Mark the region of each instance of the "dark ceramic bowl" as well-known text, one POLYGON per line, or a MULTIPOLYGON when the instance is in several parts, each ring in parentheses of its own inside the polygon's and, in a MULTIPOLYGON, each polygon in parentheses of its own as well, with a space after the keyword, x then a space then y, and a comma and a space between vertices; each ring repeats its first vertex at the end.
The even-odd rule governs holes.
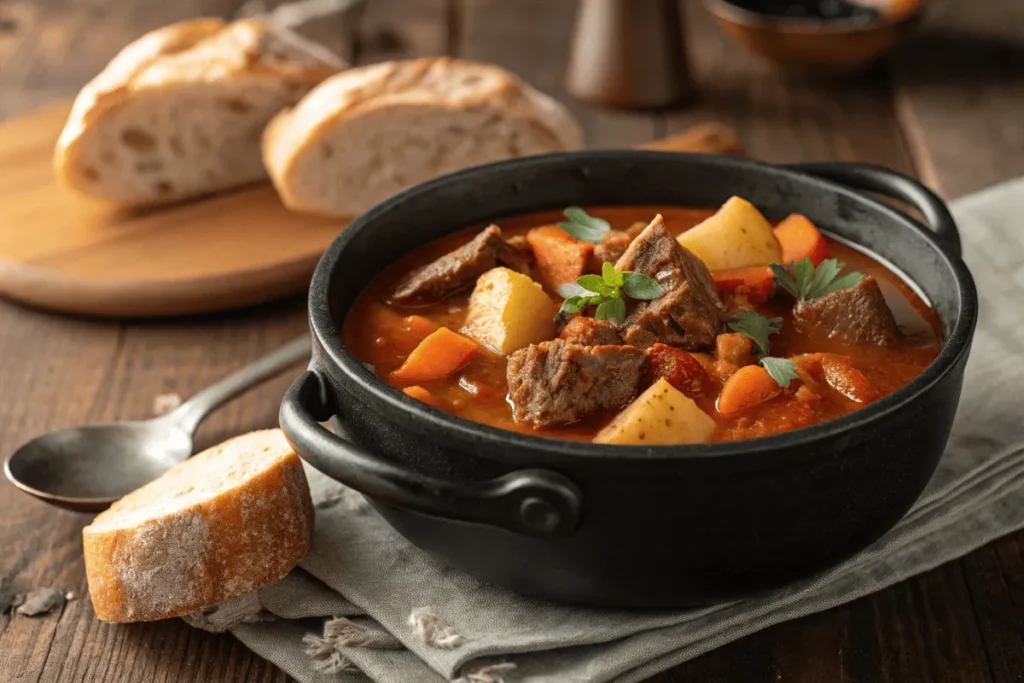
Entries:
POLYGON ((315 349, 309 369, 289 390, 281 409, 281 425, 294 447, 312 466, 366 495, 373 506, 410 541, 454 567, 528 595, 579 604, 645 607, 682 606, 733 598, 768 589, 826 569, 878 539, 904 515, 924 489, 945 447, 956 408, 976 317, 977 297, 972 278, 960 258, 956 228, 943 202, 917 182, 878 167, 834 163, 781 167, 732 158, 647 151, 594 151, 533 157, 474 168, 425 183, 381 204, 351 224, 326 251, 313 277, 308 304, 315 349), (414 400, 376 378, 341 343, 341 326, 354 301, 384 268, 406 253, 449 233, 505 217, 569 206, 640 204, 717 207, 733 194, 746 197, 774 219, 798 211, 838 236, 864 246, 899 269, 916 284, 941 316, 945 345, 935 362, 907 386, 856 413, 812 427, 759 439, 707 445, 641 447, 601 445, 522 435, 457 418, 414 400), (864 194, 863 189, 897 197, 918 207, 935 232, 864 194), (330 420, 337 436, 318 424, 330 420))

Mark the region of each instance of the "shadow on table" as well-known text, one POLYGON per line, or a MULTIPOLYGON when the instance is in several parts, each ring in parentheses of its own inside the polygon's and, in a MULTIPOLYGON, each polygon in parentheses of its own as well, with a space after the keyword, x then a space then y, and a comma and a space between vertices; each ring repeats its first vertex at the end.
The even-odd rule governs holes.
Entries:
POLYGON ((902 84, 959 83, 967 81, 977 84, 994 84, 1024 81, 1024 32, 1020 40, 1014 41, 1004 37, 957 33, 947 30, 926 33, 902 46, 891 60, 902 84))

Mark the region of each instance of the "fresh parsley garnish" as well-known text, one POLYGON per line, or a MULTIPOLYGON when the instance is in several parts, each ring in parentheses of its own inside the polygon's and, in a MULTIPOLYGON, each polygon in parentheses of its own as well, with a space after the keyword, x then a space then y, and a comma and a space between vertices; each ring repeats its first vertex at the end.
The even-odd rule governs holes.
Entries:
POLYGON ((611 230, 610 224, 605 220, 591 216, 582 208, 574 206, 565 209, 562 214, 569 220, 557 223, 559 227, 576 239, 587 242, 600 243, 604 235, 611 230))
POLYGON ((781 331, 783 324, 783 319, 779 317, 769 318, 753 311, 741 311, 728 322, 728 328, 751 339, 756 347, 757 353, 761 357, 758 362, 782 388, 787 388, 791 380, 799 378, 796 372, 797 366, 792 360, 769 356, 769 337, 781 331))
POLYGON ((644 274, 632 272, 618 272, 611 263, 604 262, 601 275, 588 274, 577 279, 575 283, 562 284, 559 288, 559 294, 565 299, 558 314, 559 319, 577 313, 589 306, 598 306, 594 316, 598 320, 613 320, 619 323, 624 321, 626 313, 626 304, 623 298, 624 295, 636 300, 652 300, 662 295, 665 291, 654 279, 644 274))
POLYGON ((760 355, 765 356, 769 355, 769 336, 782 330, 783 319, 779 317, 768 318, 754 311, 741 311, 728 322, 728 328, 751 339, 760 355))
POLYGON ((792 294, 800 301, 807 301, 825 296, 834 292, 853 287, 866 277, 856 271, 837 277, 844 265, 836 259, 826 259, 816 268, 808 257, 801 261, 791 263, 791 269, 776 263, 770 265, 776 279, 781 286, 792 294))
POLYGON ((791 360, 767 356, 760 359, 759 363, 783 390, 787 387, 792 380, 798 379, 796 363, 791 360))

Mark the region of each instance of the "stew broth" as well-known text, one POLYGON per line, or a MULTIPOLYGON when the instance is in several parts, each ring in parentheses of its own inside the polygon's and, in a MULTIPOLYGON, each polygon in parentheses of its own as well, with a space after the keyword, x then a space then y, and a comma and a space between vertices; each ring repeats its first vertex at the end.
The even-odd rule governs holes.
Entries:
MULTIPOLYGON (((872 383, 877 393, 874 399, 891 393, 916 377, 937 355, 941 345, 940 322, 937 316, 900 277, 866 254, 827 237, 828 257, 840 259, 847 268, 875 277, 904 336, 897 346, 848 345, 834 340, 809 339, 793 322, 793 298, 777 294, 755 308, 759 314, 784 319, 781 332, 771 337, 772 356, 792 357, 799 354, 825 352, 841 354, 872 383)), ((357 359, 374 367, 378 376, 387 382, 391 372, 400 367, 426 334, 420 325, 410 324, 406 316, 415 314, 457 332, 464 323, 472 287, 431 305, 404 308, 387 302, 389 292, 404 274, 468 242, 480 229, 476 228, 454 234, 420 249, 388 268, 365 292, 345 320, 343 341, 357 359)), ((507 430, 551 437, 588 441, 615 416, 615 412, 591 416, 566 426, 538 428, 516 420, 507 397, 506 357, 481 349, 467 364, 444 379, 417 383, 429 391, 439 408, 454 415, 507 430)), ((694 399, 699 407, 714 419, 716 426, 710 441, 726 441, 770 435, 829 420, 857 410, 864 405, 833 394, 818 400, 807 400, 798 392, 787 392, 736 415, 724 416, 715 407, 721 382, 713 378, 714 390, 694 399)), ((667 229, 676 236, 714 214, 713 210, 684 208, 632 206, 587 209, 590 214, 607 220, 613 229, 624 229, 636 222, 648 223, 655 214, 662 213, 667 229)), ((553 211, 501 220, 502 236, 524 235, 529 229, 562 221, 561 213, 553 211)), ((556 302, 560 299, 555 292, 548 292, 556 302)), ((389 381, 399 389, 408 385, 389 381)))

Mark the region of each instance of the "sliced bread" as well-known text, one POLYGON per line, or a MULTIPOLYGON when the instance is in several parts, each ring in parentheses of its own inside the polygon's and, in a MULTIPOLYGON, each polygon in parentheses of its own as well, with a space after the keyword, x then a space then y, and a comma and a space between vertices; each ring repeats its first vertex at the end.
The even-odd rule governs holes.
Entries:
POLYGON ((174 24, 148 33, 122 50, 79 94, 55 149, 55 168, 58 178, 77 191, 126 205, 151 205, 194 197, 266 178, 260 157, 260 138, 267 123, 277 112, 298 102, 310 89, 345 66, 326 49, 255 18, 227 24, 222 19, 197 19, 174 24))
POLYGON ((84 557, 90 595, 97 617, 110 623, 147 621, 184 615, 229 600, 285 576, 307 553, 313 527, 313 509, 307 481, 300 461, 279 430, 265 430, 242 435, 207 450, 178 465, 157 480, 122 498, 83 530, 84 557))
POLYGON ((466 167, 508 158, 580 148, 582 141, 580 128, 570 113, 556 101, 534 89, 506 71, 492 65, 447 58, 428 58, 386 63, 344 71, 323 82, 291 110, 278 114, 267 128, 263 140, 263 159, 277 190, 289 209, 335 216, 354 216, 400 191, 427 179, 466 167))

